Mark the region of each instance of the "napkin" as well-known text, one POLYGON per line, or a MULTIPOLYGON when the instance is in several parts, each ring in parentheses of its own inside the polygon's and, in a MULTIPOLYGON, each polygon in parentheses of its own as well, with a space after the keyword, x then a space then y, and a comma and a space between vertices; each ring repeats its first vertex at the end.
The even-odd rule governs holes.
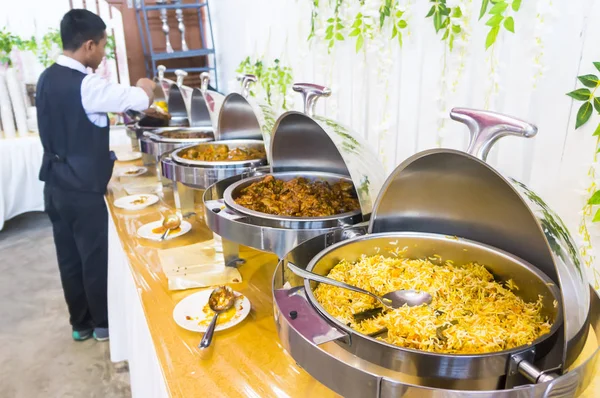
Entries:
POLYGON ((211 240, 187 246, 161 250, 158 253, 162 269, 168 280, 168 285, 170 290, 178 290, 219 285, 231 283, 238 283, 242 281, 241 275, 236 268, 225 266, 223 255, 215 250, 215 240, 211 240))

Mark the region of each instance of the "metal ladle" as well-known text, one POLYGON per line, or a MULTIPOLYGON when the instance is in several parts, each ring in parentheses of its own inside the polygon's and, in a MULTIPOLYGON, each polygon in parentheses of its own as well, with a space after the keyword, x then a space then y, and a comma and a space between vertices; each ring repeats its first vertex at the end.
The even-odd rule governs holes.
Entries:
POLYGON ((181 219, 175 213, 171 213, 169 214, 164 216, 163 222, 162 225, 165 229, 164 233, 162 235, 159 240, 159 241, 163 241, 171 230, 173 230, 177 228, 181 225, 181 219))
POLYGON ((389 309, 394 309, 399 308, 405 305, 410 306, 418 306, 424 304, 428 304, 432 301, 432 297, 429 293, 415 290, 397 290, 386 294, 382 297, 376 295, 366 290, 305 270, 300 268, 287 261, 288 268, 295 274, 303 278, 354 291, 360 293, 368 295, 379 301, 385 307, 389 309))
POLYGON ((225 285, 214 289, 209 298, 208 303, 210 308, 215 314, 199 344, 198 348, 205 349, 210 346, 214 333, 218 316, 232 307, 235 301, 235 296, 233 290, 225 285))

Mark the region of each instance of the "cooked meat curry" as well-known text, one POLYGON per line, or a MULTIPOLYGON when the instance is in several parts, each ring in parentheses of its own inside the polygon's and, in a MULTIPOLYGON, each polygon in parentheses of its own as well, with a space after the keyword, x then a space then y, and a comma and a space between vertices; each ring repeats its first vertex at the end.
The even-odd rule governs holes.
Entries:
POLYGON ((249 209, 264 213, 284 216, 299 217, 323 217, 358 210, 360 206, 352 183, 344 181, 337 182, 332 185, 325 181, 310 181, 305 178, 299 177, 286 181, 269 176, 262 179, 241 190, 241 195, 235 199, 236 203, 249 209))
POLYGON ((212 137, 212 133, 202 132, 191 132, 183 130, 175 130, 171 131, 167 131, 160 134, 161 137, 175 139, 193 139, 208 138, 212 137))
POLYGON ((249 147, 245 148, 238 148, 230 149, 226 144, 217 144, 213 145, 208 145, 196 146, 189 149, 182 154, 182 158, 190 160, 201 161, 239 161, 265 158, 266 154, 264 148, 253 148, 249 147))

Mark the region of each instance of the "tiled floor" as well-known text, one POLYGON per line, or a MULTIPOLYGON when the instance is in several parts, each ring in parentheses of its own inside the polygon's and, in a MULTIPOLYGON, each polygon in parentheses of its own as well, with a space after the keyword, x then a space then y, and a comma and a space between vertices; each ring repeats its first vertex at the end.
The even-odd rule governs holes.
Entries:
POLYGON ((109 345, 91 340, 78 343, 72 341, 67 311, 60 283, 50 222, 44 213, 30 213, 8 221, 0 234, 0 397, 7 398, 67 397, 88 398, 118 398, 130 396, 129 377, 126 364, 114 365, 109 361, 109 345))

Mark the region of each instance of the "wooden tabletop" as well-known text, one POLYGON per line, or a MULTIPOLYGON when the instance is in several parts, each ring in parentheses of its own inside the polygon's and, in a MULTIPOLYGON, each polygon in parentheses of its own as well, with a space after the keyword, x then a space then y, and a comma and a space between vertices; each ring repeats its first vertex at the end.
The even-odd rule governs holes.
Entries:
MULTIPOLYGON (((244 282, 230 285, 233 289, 242 293, 251 301, 252 309, 248 318, 233 328, 215 334, 214 347, 207 353, 201 353, 197 347, 202 335, 178 327, 172 317, 173 308, 183 298, 200 290, 169 291, 167 279, 162 272, 157 252, 162 249, 188 245, 211 239, 212 234, 203 222, 201 212, 192 221, 192 230, 183 236, 164 242, 153 242, 137 237, 136 230, 144 224, 161 219, 160 212, 173 208, 172 193, 165 189, 158 203, 140 211, 126 211, 113 206, 114 200, 125 195, 122 183, 116 180, 109 187, 107 202, 124 250, 127 254, 132 273, 139 292, 141 301, 170 397, 212 396, 217 397, 333 397, 338 396, 318 382, 296 364, 280 345, 273 317, 271 282, 277 262, 276 256, 249 249, 242 250, 241 255, 247 262, 239 267, 244 282)), ((600 396, 600 378, 597 374, 589 388, 580 396, 588 398, 600 396)))

